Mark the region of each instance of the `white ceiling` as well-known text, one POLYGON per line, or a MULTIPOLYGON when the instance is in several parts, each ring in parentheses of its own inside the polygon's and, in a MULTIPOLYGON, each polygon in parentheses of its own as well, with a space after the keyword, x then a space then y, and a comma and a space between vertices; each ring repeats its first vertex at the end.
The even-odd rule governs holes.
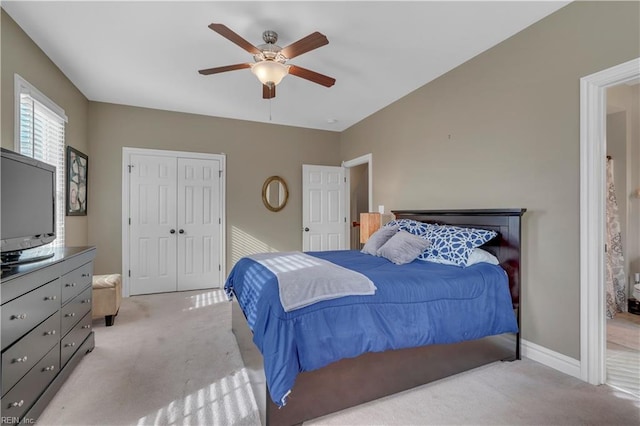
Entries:
POLYGON ((480 1, 348 2, 243 2, 182 2, 46 1, 4 1, 2 7, 52 60, 89 100, 334 131, 340 132, 560 8, 569 2, 480 1), (212 22, 224 24, 254 45, 262 44, 261 33, 268 28, 280 34, 278 44, 283 47, 315 31, 326 34, 330 44, 295 58, 288 62, 336 78, 336 84, 330 89, 290 75, 277 86, 277 98, 263 101, 261 85, 248 68, 205 77, 196 72, 200 69, 253 61, 251 55, 207 27, 212 22))

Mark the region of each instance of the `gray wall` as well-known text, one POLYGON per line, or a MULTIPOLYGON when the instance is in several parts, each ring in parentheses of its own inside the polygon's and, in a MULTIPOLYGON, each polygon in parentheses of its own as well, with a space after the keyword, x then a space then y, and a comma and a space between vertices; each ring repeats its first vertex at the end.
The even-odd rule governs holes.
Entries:
POLYGON ((579 78, 640 56, 639 19, 639 2, 577 2, 569 5, 366 119, 342 133, 342 159, 349 159, 371 152, 374 159, 373 177, 374 195, 373 205, 383 204, 392 209, 524 207, 528 209, 524 219, 522 332, 525 339, 575 359, 580 359, 579 207, 579 78))
POLYGON ((302 249, 302 207, 301 196, 302 164, 339 165, 339 133, 171 112, 103 103, 91 102, 89 108, 89 155, 91 163, 89 177, 89 243, 99 247, 95 268, 98 273, 121 270, 121 231, 122 147, 128 147, 226 154, 227 271, 239 257, 260 251, 289 251, 302 249), (266 209, 262 203, 261 190, 265 179, 273 175, 280 175, 287 182, 290 194, 287 206, 279 212, 274 213, 266 209))
MULTIPOLYGON (((0 13, 1 24, 0 51, 0 79, 1 91, 0 96, 1 108, 0 117, 1 123, 0 128, 1 146, 14 151, 14 73, 19 74, 53 101, 64 110, 69 120, 65 127, 66 144, 87 154, 88 148, 87 111, 89 102, 81 93, 7 14, 3 9, 0 13)), ((87 244, 88 228, 88 218, 84 216, 70 216, 65 218, 65 241, 67 246, 81 246, 87 244)))

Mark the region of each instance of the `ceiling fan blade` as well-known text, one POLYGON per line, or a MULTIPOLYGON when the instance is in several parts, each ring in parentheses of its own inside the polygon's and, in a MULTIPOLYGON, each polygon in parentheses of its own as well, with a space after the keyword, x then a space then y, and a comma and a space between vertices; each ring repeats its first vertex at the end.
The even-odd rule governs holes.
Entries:
POLYGON ((263 85, 263 99, 270 99, 275 98, 276 94, 276 86, 272 84, 268 85, 263 85))
POLYGON ((206 69, 199 70, 198 72, 203 75, 207 75, 219 73, 236 70, 247 68, 249 68, 252 66, 248 63, 244 63, 242 64, 238 64, 218 67, 206 69))
POLYGON ((297 41, 282 49, 281 53, 287 58, 291 59, 302 54, 325 45, 329 43, 329 42, 326 36, 318 32, 315 32, 297 41))
POLYGON ((259 49, 247 41, 229 28, 222 24, 216 23, 211 23, 208 27, 212 30, 236 44, 248 52, 252 54, 257 54, 262 52, 259 49))
POLYGON ((335 79, 319 73, 294 65, 289 65, 289 74, 291 74, 301 78, 306 79, 315 83, 322 85, 326 87, 330 87, 334 85, 336 80, 335 79))

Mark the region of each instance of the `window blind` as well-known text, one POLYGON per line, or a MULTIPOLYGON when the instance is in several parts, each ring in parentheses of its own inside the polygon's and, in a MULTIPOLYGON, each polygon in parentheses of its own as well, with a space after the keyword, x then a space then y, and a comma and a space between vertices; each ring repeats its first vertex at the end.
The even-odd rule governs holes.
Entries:
POLYGON ((51 244, 63 247, 65 239, 64 223, 65 219, 65 128, 66 115, 54 112, 38 99, 38 93, 21 82, 21 89, 19 95, 19 153, 43 161, 56 167, 56 240, 51 244))

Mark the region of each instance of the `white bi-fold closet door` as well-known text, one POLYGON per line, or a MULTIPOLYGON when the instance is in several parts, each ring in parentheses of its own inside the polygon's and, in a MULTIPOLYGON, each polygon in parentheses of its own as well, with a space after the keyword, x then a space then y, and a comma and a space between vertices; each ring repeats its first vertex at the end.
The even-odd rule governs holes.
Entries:
POLYGON ((214 155, 135 150, 127 154, 128 162, 125 166, 128 177, 128 256, 127 287, 129 295, 213 288, 222 286, 223 278, 223 178, 224 156, 214 155))

